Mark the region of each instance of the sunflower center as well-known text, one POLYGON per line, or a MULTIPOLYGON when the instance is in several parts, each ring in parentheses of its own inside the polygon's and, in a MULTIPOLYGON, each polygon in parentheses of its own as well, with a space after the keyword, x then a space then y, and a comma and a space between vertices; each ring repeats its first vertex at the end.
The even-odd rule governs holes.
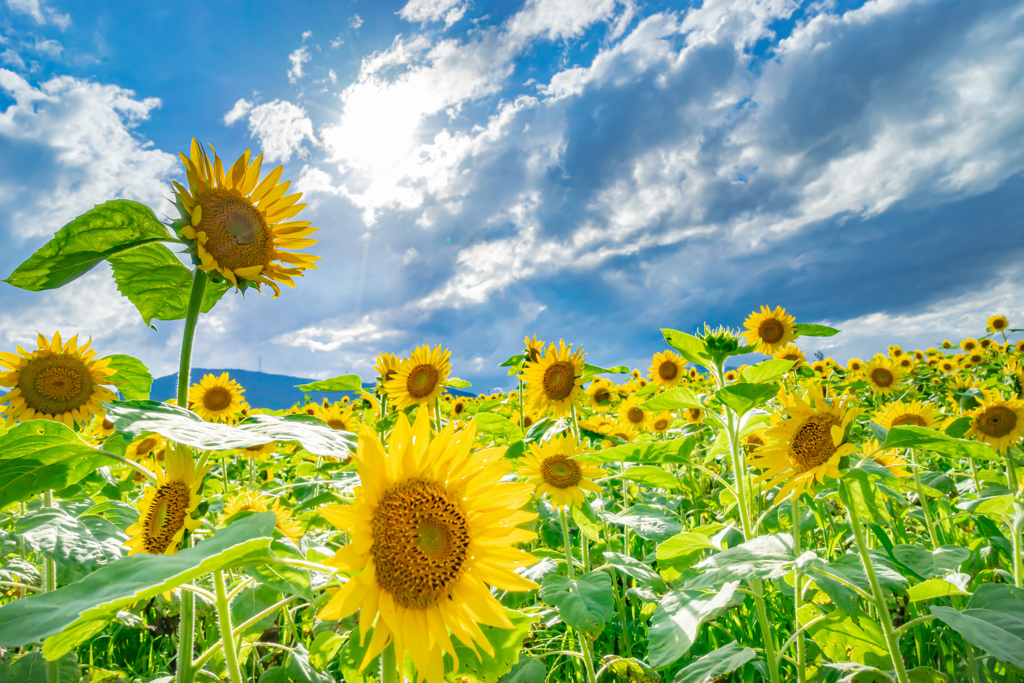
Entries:
POLYGON ((35 358, 29 361, 26 367, 21 371, 18 384, 27 406, 38 413, 56 416, 81 407, 88 403, 93 392, 94 385, 90 371, 82 360, 74 356, 62 355, 49 355, 35 358))
POLYGON ((524 416, 523 419, 523 424, 524 428, 528 428, 533 425, 533 419, 529 416, 524 416))
POLYGON ((915 414, 904 414, 894 419, 892 423, 892 427, 907 425, 911 425, 923 427, 927 427, 927 424, 925 420, 922 416, 915 414))
POLYGON ((139 443, 136 449, 136 453, 140 456, 148 455, 158 444, 158 441, 152 437, 148 437, 139 443))
POLYGON ((171 544, 177 532, 183 528, 190 498, 190 489, 184 482, 175 481, 166 483, 158 488, 147 513, 144 544, 146 552, 154 554, 163 554, 171 544))
POLYGON ((458 403, 454 404, 453 409, 454 414, 458 415, 462 413, 464 409, 464 405, 461 403, 458 403))
POLYGON ((794 470, 798 473, 806 472, 829 461, 836 451, 836 447, 833 441, 831 433, 831 427, 838 424, 832 417, 818 414, 808 418, 799 428, 793 438, 790 447, 789 458, 794 470))
POLYGON ((661 363, 658 368, 658 374, 661 379, 666 380, 672 380, 679 376, 679 367, 675 362, 668 360, 661 363))
POLYGON ((995 330, 1002 330, 1007 324, 1005 320, 998 318, 992 321, 992 328, 995 330))
POLYGON ((559 489, 565 489, 577 484, 581 478, 581 469, 578 463, 561 455, 556 455, 545 459, 541 465, 541 474, 547 483, 559 489))
POLYGON ((543 378, 543 389, 546 396, 549 400, 563 400, 570 395, 574 387, 574 374, 575 368, 572 363, 565 361, 556 361, 546 369, 543 378))
POLYGON ((428 364, 424 364, 415 367, 409 375, 407 381, 407 389, 410 395, 415 399, 421 399, 429 395, 434 389, 438 381, 438 370, 432 365, 428 364))
POLYGON ((470 527, 461 506, 444 487, 437 483, 419 480, 411 480, 393 487, 383 495, 372 520, 373 536, 372 552, 375 564, 377 580, 381 587, 389 592, 397 604, 405 608, 424 609, 448 595, 460 577, 462 569, 467 559, 470 540, 470 527))
POLYGON ((687 411, 688 416, 691 421, 696 421, 702 418, 702 413, 700 409, 689 408, 687 411))
POLYGON ((644 420, 644 411, 636 406, 630 408, 627 412, 627 419, 634 424, 641 424, 644 420))
POLYGON ((975 427, 986 436, 998 438, 1006 436, 1012 432, 1017 425, 1017 416, 1012 410, 1004 406, 989 406, 976 418, 975 427))
POLYGON ((893 384, 894 378, 892 372, 884 368, 876 368, 872 370, 871 375, 872 382, 879 387, 888 387, 893 384))
POLYGON ((593 399, 596 404, 602 403, 611 399, 611 395, 609 391, 605 389, 599 389, 594 395, 593 399))
POLYGON ((229 190, 214 189, 200 199, 201 219, 195 230, 206 234, 205 249, 216 259, 218 266, 232 270, 260 265, 267 266, 274 257, 273 237, 263 215, 249 200, 229 190))
POLYGON ((668 428, 670 422, 665 418, 660 418, 655 421, 653 425, 653 429, 657 431, 662 431, 668 428))
POLYGON ((107 419, 102 420, 102 429, 108 431, 113 430, 114 428, 114 424, 107 419))
POLYGON ((767 319, 760 324, 758 330, 759 337, 765 342, 772 344, 779 342, 783 337, 785 333, 785 329, 781 321, 774 319, 767 319))
POLYGON ((203 403, 205 408, 210 411, 220 411, 226 409, 231 403, 231 394, 227 389, 220 387, 213 387, 205 392, 203 396, 203 403))
POLYGON ((345 422, 341 420, 336 419, 332 419, 327 421, 328 426, 335 430, 346 431, 347 426, 345 422))

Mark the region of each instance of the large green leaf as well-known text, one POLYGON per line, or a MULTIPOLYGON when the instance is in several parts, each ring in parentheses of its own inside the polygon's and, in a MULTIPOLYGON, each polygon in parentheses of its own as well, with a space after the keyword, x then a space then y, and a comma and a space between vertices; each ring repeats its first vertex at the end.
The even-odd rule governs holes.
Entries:
POLYGON ((670 389, 646 401, 639 405, 641 409, 654 411, 667 410, 690 409, 701 409, 703 408, 696 394, 690 389, 681 387, 670 389))
MULTIPOLYGON (((186 315, 192 287, 193 272, 187 267, 163 244, 151 243, 110 258, 114 279, 120 293, 133 303, 148 326, 153 319, 168 321, 183 319, 186 315)), ((208 313, 231 286, 226 280, 219 283, 207 282, 200 311, 208 313)))
POLYGON ((681 440, 677 439, 623 445, 577 456, 579 460, 596 463, 625 462, 646 464, 663 463, 684 463, 689 461, 689 456, 697 442, 692 436, 681 440))
POLYGON ((600 633, 604 624, 614 615, 612 586, 609 573, 597 569, 574 580, 558 574, 551 574, 546 577, 541 585, 539 595, 542 601, 558 609, 560 618, 570 627, 592 634, 600 633))
POLYGON ((656 550, 656 558, 660 561, 665 561, 707 549, 716 549, 706 535, 696 532, 684 532, 674 536, 659 544, 656 550))
POLYGON ((584 375, 607 374, 625 374, 631 372, 627 366, 618 366, 607 368, 595 365, 585 363, 583 371, 584 375))
POLYGON ((738 642, 734 641, 727 645, 710 652, 691 662, 677 672, 674 679, 674 683, 710 683, 727 673, 731 673, 756 657, 756 653, 751 647, 743 647, 738 642))
POLYGON ((648 585, 659 591, 665 590, 665 584, 661 576, 645 563, 633 557, 614 552, 607 551, 603 553, 607 562, 626 575, 635 579, 642 584, 648 585))
POLYGON ((681 532, 681 525, 678 519, 665 509, 642 505, 634 505, 620 515, 612 513, 605 513, 602 517, 610 524, 621 524, 630 528, 639 536, 647 540, 662 541, 681 532))
POLYGON ((320 419, 306 415, 271 416, 267 415, 252 415, 235 426, 218 423, 208 423, 189 410, 169 404, 152 401, 128 401, 107 403, 107 420, 112 422, 116 430, 133 438, 143 432, 154 432, 176 442, 205 450, 224 450, 250 447, 274 441, 297 442, 310 453, 327 456, 344 457, 355 450, 356 435, 331 429, 320 419))
POLYGON ((107 357, 110 361, 108 368, 116 370, 115 374, 110 377, 109 381, 115 385, 123 397, 128 400, 148 399, 153 379, 147 368, 140 360, 128 355, 117 354, 107 357))
POLYGON ((716 618, 729 608, 743 602, 743 594, 736 594, 738 583, 729 583, 713 594, 690 590, 682 591, 672 591, 662 598, 652 617, 649 633, 648 660, 652 667, 661 667, 671 664, 687 653, 696 639, 701 624, 716 618))
POLYGON ((1024 668, 1024 589, 1002 584, 982 584, 977 590, 965 609, 960 611, 944 606, 934 606, 930 609, 936 616, 961 635, 969 643, 984 650, 998 659, 1009 662, 1019 668, 1024 668))
POLYGON ((931 551, 919 545, 913 544, 896 544, 892 552, 894 557, 900 562, 922 577, 928 578, 944 576, 957 571, 961 563, 967 560, 971 554, 969 550, 958 546, 946 545, 931 551))
POLYGON ((969 459, 992 460, 1000 459, 998 454, 984 443, 955 438, 939 431, 917 426, 907 425, 894 427, 888 431, 888 435, 882 447, 886 449, 913 448, 935 452, 952 457, 969 459))
POLYGON ((794 326, 797 336, 830 337, 838 334, 840 330, 830 327, 818 324, 799 323, 794 326))
POLYGON ((4 473, 0 480, 0 509, 50 489, 58 490, 76 483, 99 467, 115 462, 100 451, 84 443, 75 432, 61 423, 43 420, 33 420, 19 424, 0 437, 0 469, 4 473))
POLYGON ((29 546, 69 569, 87 573, 122 557, 128 551, 122 544, 128 537, 110 522, 92 515, 79 519, 58 508, 41 508, 20 518, 13 531, 22 537, 29 546))
POLYGON ((708 588, 716 588, 728 582, 758 578, 763 579, 774 579, 785 575, 792 567, 795 560, 792 537, 788 534, 773 534, 761 536, 711 556, 693 567, 702 573, 687 582, 687 589, 708 588))
POLYGON ((301 643, 291 647, 285 661, 282 665, 269 667, 259 678, 259 683, 335 683, 335 679, 328 673, 318 671, 311 662, 309 653, 301 643))
POLYGON ((740 373, 740 377, 744 382, 755 383, 772 381, 780 378, 791 369, 796 361, 783 359, 770 359, 743 369, 740 373))
POLYGON ((64 226, 45 244, 16 269, 6 280, 11 285, 31 291, 39 291, 61 287, 86 273, 101 261, 142 246, 163 241, 176 241, 165 226, 158 220, 150 208, 138 202, 123 199, 110 201, 95 207, 64 226))
POLYGON ((884 501, 878 494, 878 488, 871 475, 866 469, 857 468, 851 470, 839 480, 839 494, 843 504, 854 509, 859 519, 882 525, 889 523, 891 519, 884 501))
POLYGON ((311 382, 306 384, 296 385, 297 388, 305 392, 319 391, 323 392, 362 391, 362 380, 359 375, 349 374, 328 379, 311 382))
POLYGON ((704 341, 694 336, 680 331, 669 329, 662 329, 661 331, 667 343, 675 349, 686 360, 706 367, 713 362, 711 355, 704 341))
MULTIPOLYGON (((46 661, 37 649, 10 661, 0 661, 0 683, 49 683, 46 671, 46 661)), ((76 657, 73 653, 69 653, 60 659, 58 665, 58 676, 60 683, 80 683, 82 679, 81 668, 76 657)))
POLYGON ((20 599, 0 607, 0 647, 20 647, 45 638, 44 655, 51 660, 59 658, 98 631, 120 610, 139 600, 145 600, 213 571, 272 560, 268 549, 276 522, 273 512, 264 512, 239 520, 193 547, 169 556, 140 553, 123 558, 104 567, 69 585, 52 592, 20 599))
POLYGON ((736 382, 726 386, 715 393, 717 399, 741 416, 753 409, 762 405, 778 394, 778 385, 771 383, 758 383, 736 382))
POLYGON ((477 653, 457 639, 453 639, 456 653, 460 661, 460 667, 457 673, 451 671, 451 659, 446 655, 448 678, 452 682, 468 679, 481 683, 495 683, 511 670, 512 666, 519 661, 519 656, 531 626, 537 616, 513 610, 506 609, 505 614, 513 625, 511 629, 493 627, 484 625, 480 627, 494 651, 493 657, 477 647, 477 653))
POLYGON ((519 425, 504 417, 493 413, 484 412, 476 415, 474 418, 478 432, 489 434, 506 439, 521 439, 523 436, 523 432, 519 425))
POLYGON ((849 661, 885 669, 892 669, 892 662, 883 634, 878 624, 865 615, 853 616, 837 609, 808 627, 807 632, 827 656, 834 661, 849 661))
POLYGON ((621 476, 624 479, 657 488, 670 489, 676 489, 679 485, 676 479, 671 473, 660 467, 653 465, 639 465, 627 468, 621 476))
MULTIPOLYGON (((932 578, 919 584, 912 586, 906 591, 910 602, 916 602, 948 597, 955 596, 970 596, 971 594, 958 585, 944 578, 932 578)), ((962 576, 969 578, 969 575, 963 574, 962 576)))

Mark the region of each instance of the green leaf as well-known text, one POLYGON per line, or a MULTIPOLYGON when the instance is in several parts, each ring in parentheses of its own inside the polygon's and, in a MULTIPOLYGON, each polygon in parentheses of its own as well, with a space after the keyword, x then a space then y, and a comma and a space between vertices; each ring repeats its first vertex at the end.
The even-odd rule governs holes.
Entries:
POLYGON ((303 645, 298 644, 293 646, 283 666, 274 666, 267 669, 259 678, 259 683, 334 683, 334 679, 330 674, 317 671, 311 663, 309 654, 303 645))
MULTIPOLYGON (((151 243, 110 258, 114 279, 120 293, 133 303, 148 326, 153 319, 164 320, 178 320, 186 317, 193 281, 193 271, 187 267, 163 244, 151 243)), ((207 282, 201 308, 203 313, 209 312, 230 287, 230 283, 224 281, 220 283, 207 282)))
POLYGON ((916 602, 948 597, 955 596, 969 596, 971 594, 952 582, 942 578, 933 578, 911 587, 907 590, 910 602, 916 602))
POLYGON ((984 650, 998 659, 1009 662, 1019 668, 1024 668, 1024 590, 1010 585, 989 583, 980 585, 965 609, 960 611, 944 606, 931 606, 931 612, 962 636, 969 643, 984 650))
POLYGON ((723 585, 722 590, 712 593, 690 590, 669 592, 659 603, 652 617, 649 633, 648 660, 651 666, 657 668, 671 664, 686 654, 696 639, 700 626, 707 621, 713 620, 729 608, 743 602, 743 594, 736 593, 737 583, 723 585))
POLYGON ((121 544, 129 538, 121 530, 101 518, 93 516, 85 518, 92 522, 91 526, 58 508, 42 508, 19 519, 14 529, 15 533, 20 534, 27 544, 66 568, 87 573, 122 557, 128 550, 121 544))
POLYGON ((218 423, 208 423, 189 410, 169 404, 152 401, 107 402, 107 419, 113 423, 117 431, 134 438, 143 432, 157 433, 172 441, 205 450, 224 450, 250 447, 276 441, 300 443, 309 453, 343 458, 355 450, 356 438, 353 434, 334 430, 316 417, 305 415, 274 416, 266 415, 252 415, 235 426, 218 423))
MULTIPOLYGON (((46 671, 46 661, 38 650, 26 654, 10 662, 0 661, 0 683, 49 683, 46 671)), ((81 683, 82 679, 81 668, 76 657, 72 652, 59 659, 58 670, 58 678, 61 683, 81 683)))
POLYGON ((971 553, 966 549, 958 546, 946 545, 931 551, 919 545, 899 544, 894 546, 892 553, 897 560, 919 575, 927 578, 944 576, 957 571, 960 565, 970 557, 971 553))
POLYGON ((547 575, 541 585, 539 596, 543 602, 558 609, 561 620, 570 627, 591 634, 600 634, 604 624, 614 615, 612 586, 610 577, 607 572, 596 570, 583 575, 575 580, 556 574, 547 575))
POLYGON ((682 440, 676 439, 671 440, 622 445, 599 451, 579 455, 575 458, 582 461, 597 463, 624 462, 649 464, 664 463, 682 463, 689 462, 689 455, 696 444, 696 438, 688 437, 682 440))
POLYGON ((319 671, 323 671, 328 666, 345 642, 344 638, 330 631, 324 631, 319 633, 309 647, 309 660, 313 667, 319 671))
POLYGON ((59 490, 76 483, 101 466, 114 462, 100 451, 84 443, 75 432, 61 423, 44 420, 32 420, 18 424, 0 437, 0 468, 4 474, 0 481, 0 509, 16 502, 26 500, 37 494, 49 489, 59 490))
POLYGON ((479 432, 486 433, 506 439, 522 439, 523 433, 518 424, 514 423, 509 419, 494 413, 485 413, 477 413, 474 419, 479 432))
POLYGON ((500 679, 500 683, 544 683, 547 676, 547 668, 540 659, 529 657, 524 659, 512 666, 508 674, 500 679))
POLYGON ((795 328, 797 336, 830 337, 838 334, 840 330, 830 327, 818 324, 800 323, 796 323, 795 328))
POLYGON ((614 552, 604 552, 603 554, 607 562, 626 575, 635 579, 641 583, 650 586, 656 590, 660 591, 665 589, 665 584, 661 576, 645 563, 630 556, 614 552))
POLYGON ((658 545, 656 552, 657 561, 666 561, 707 549, 716 549, 706 535, 695 532, 684 532, 672 537, 658 545))
POLYGON ((571 513, 573 519, 583 534, 593 542, 598 543, 602 542, 602 526, 600 522, 596 517, 592 509, 585 500, 583 506, 572 506, 571 513))
POLYGON ((731 673, 756 657, 756 653, 752 648, 740 646, 738 642, 734 641, 729 644, 704 655, 688 664, 677 672, 674 679, 674 683, 710 683, 727 673, 731 673))
POLYGON ((621 515, 607 513, 602 516, 610 524, 621 524, 630 528, 639 536, 647 540, 662 541, 680 532, 681 524, 674 516, 666 510, 643 505, 634 505, 628 509, 621 515))
POLYGON ((110 360, 109 367, 117 372, 108 379, 116 386, 123 397, 128 400, 141 399, 148 399, 153 379, 146 366, 140 360, 128 355, 116 354, 106 358, 110 360))
POLYGON ((871 619, 866 616, 852 616, 841 610, 835 610, 808 627, 807 632, 815 642, 829 658, 835 661, 850 661, 883 669, 890 669, 893 667, 884 636, 879 626, 871 619))
POLYGON ((10 285, 31 291, 39 291, 61 287, 86 273, 101 261, 138 247, 163 241, 176 241, 165 226, 158 220, 150 208, 138 202, 123 199, 110 201, 95 207, 64 226, 45 244, 16 269, 6 280, 10 285))
POLYGON ((505 361, 498 366, 500 367, 517 367, 527 360, 527 356, 523 354, 518 354, 512 356, 505 361))
POLYGON ((764 579, 774 579, 785 575, 792 567, 794 561, 792 537, 788 534, 772 534, 758 537, 709 557, 693 567, 702 573, 687 582, 686 587, 690 589, 705 588, 716 588, 726 583, 757 578, 764 579))
POLYGON ((640 409, 653 411, 687 409, 703 409, 698 397, 691 389, 685 388, 674 388, 668 390, 657 396, 646 401, 639 405, 640 409))
POLYGON ((445 667, 450 673, 445 677, 450 681, 457 681, 467 678, 482 683, 495 683, 511 670, 513 665, 518 662, 523 643, 529 633, 532 624, 538 617, 514 610, 505 609, 505 614, 513 625, 511 629, 493 627, 484 625, 480 627, 494 651, 493 657, 478 647, 478 654, 454 637, 454 647, 460 662, 460 667, 457 673, 451 672, 452 662, 449 655, 444 655, 449 665, 445 667))
POLYGON ((472 386, 472 385, 469 381, 455 377, 449 377, 444 383, 445 387, 446 386, 457 388, 468 388, 472 386))
POLYGON ((954 438, 963 438, 969 430, 972 422, 973 418, 969 416, 962 416, 954 420, 945 428, 944 432, 945 434, 954 438))
POLYGON ((740 416, 744 415, 752 409, 764 404, 776 395, 779 389, 777 385, 773 383, 754 384, 742 382, 737 382, 728 385, 716 392, 716 397, 740 416))
POLYGON ((305 392, 311 392, 315 391, 328 392, 354 391, 358 392, 362 390, 362 378, 358 375, 350 374, 299 385, 295 387, 305 392))
POLYGON ((644 484, 652 487, 666 489, 676 489, 679 485, 675 477, 670 473, 660 467, 651 465, 641 465, 627 468, 621 476, 624 479, 644 484))
MULTIPOLYGON (((231 600, 230 607, 232 622, 236 627, 278 602, 280 598, 280 592, 267 585, 253 584, 246 587, 231 600)), ((251 626, 245 633, 261 633, 272 625, 277 618, 278 610, 268 615, 251 626)))
POLYGON ((1007 515, 1013 510, 1015 495, 1004 487, 990 487, 983 490, 978 498, 958 503, 957 508, 979 516, 998 517, 1007 515))
POLYGON ((628 374, 630 371, 627 366, 617 366, 610 368, 606 368, 599 366, 588 364, 584 364, 584 368, 583 371, 584 375, 607 374, 628 374))
POLYGON ((891 519, 884 502, 877 496, 878 489, 870 474, 865 469, 851 469, 839 480, 839 494, 843 504, 854 509, 859 518, 873 523, 885 525, 889 523, 891 519))
POLYGON ((770 359, 748 367, 740 372, 740 377, 744 382, 753 383, 767 382, 777 380, 787 373, 794 366, 795 361, 783 359, 770 359))
POLYGON ((888 431, 888 436, 882 447, 886 449, 913 448, 935 452, 948 456, 958 458, 973 458, 983 460, 995 460, 1000 459, 999 455, 984 443, 955 438, 938 431, 917 426, 906 425, 894 427, 888 431))
POLYGON ((218 569, 226 569, 271 559, 268 549, 277 517, 271 512, 264 512, 239 520, 191 548, 186 548, 174 555, 134 554, 112 563, 71 584, 51 592, 20 599, 0 607, 0 647, 20 647, 45 638, 44 655, 52 661, 62 656, 103 628, 116 613, 136 601, 145 600, 218 569))
POLYGON ((689 361, 705 367, 712 363, 712 358, 704 341, 694 336, 680 331, 669 329, 662 329, 661 331, 667 343, 678 352, 684 358, 689 361))

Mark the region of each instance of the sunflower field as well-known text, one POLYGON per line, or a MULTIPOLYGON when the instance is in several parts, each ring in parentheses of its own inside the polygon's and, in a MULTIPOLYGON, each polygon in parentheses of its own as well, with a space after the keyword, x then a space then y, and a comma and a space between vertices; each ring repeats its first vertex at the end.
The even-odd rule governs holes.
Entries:
POLYGON ((314 232, 280 167, 265 175, 248 150, 230 167, 194 140, 184 163, 188 186, 173 185, 179 218, 164 224, 143 204, 120 199, 101 204, 65 226, 6 280, 32 292, 67 286, 100 262, 109 262, 119 290, 146 320, 184 320, 176 399, 151 401, 152 375, 141 360, 49 329, 32 348, 0 349, 0 598, 0 682, 460 683, 983 682, 1024 680, 1024 501, 1017 469, 1024 432, 1024 342, 1002 314, 978 320, 977 338, 943 341, 926 350, 883 349, 867 360, 807 362, 800 338, 833 336, 837 329, 796 320, 781 307, 761 307, 735 328, 705 326, 695 334, 663 328, 665 347, 643 368, 592 365, 577 343, 511 339, 505 368, 516 390, 472 397, 443 345, 417 347, 407 359, 382 351, 372 387, 351 374, 299 386, 306 392, 336 392, 337 398, 274 411, 247 404, 244 387, 227 375, 189 376, 203 316, 230 290, 265 289, 275 297, 316 264, 314 232), (741 366, 735 357, 757 353, 761 362, 741 366))

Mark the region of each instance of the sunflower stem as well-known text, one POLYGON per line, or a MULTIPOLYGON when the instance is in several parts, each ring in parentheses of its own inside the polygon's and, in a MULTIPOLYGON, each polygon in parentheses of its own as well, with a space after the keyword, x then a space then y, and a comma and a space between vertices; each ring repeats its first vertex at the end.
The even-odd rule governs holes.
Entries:
POLYGON ((574 580, 575 574, 574 562, 572 552, 571 538, 569 530, 566 512, 567 508, 564 506, 560 508, 560 517, 563 535, 563 543, 567 566, 567 575, 570 580, 574 580))
POLYGON ((441 421, 441 414, 439 404, 439 399, 435 398, 434 411, 435 415, 436 427, 436 433, 440 434, 442 428, 441 421))
POLYGON ((385 647, 381 654, 381 683, 399 683, 404 680, 397 661, 394 645, 393 641, 392 643, 385 647))
MULTIPOLYGON (((792 529, 794 557, 800 558, 801 550, 801 540, 799 496, 792 496, 791 501, 792 529)), ((802 597, 801 574, 798 566, 794 563, 794 622, 796 629, 800 627, 799 615, 802 605, 802 597)), ((797 651, 797 683, 805 683, 805 646, 804 635, 801 630, 797 635, 796 647, 797 651)))
MULTIPOLYGON (((42 592, 51 592, 56 590, 57 586, 56 563, 51 557, 44 557, 42 565, 43 575, 42 592)), ((45 664, 45 674, 47 683, 59 683, 59 662, 47 660, 45 664)), ((53 495, 51 490, 46 490, 43 494, 43 507, 54 507, 53 495)))
POLYGON ((928 500, 921 481, 919 470, 916 465, 915 451, 912 448, 910 451, 911 465, 919 498, 921 502, 923 514, 933 549, 937 549, 940 545, 938 541, 931 514, 928 500))
POLYGON ((890 652, 898 682, 903 683, 910 683, 899 649, 899 640, 892 623, 885 596, 879 582, 870 557, 865 533, 855 509, 855 505, 847 505, 848 515, 859 553, 871 588, 875 612, 890 652))
POLYGON ((243 683, 239 666, 237 653, 231 620, 230 605, 226 594, 223 570, 218 570, 213 573, 216 592, 216 608, 223 646, 224 659, 231 683, 243 683))
POLYGON ((1013 457, 1013 449, 1007 448, 1005 456, 1006 462, 1006 469, 1008 486, 1014 494, 1016 496, 1019 492, 1019 482, 1013 457))

